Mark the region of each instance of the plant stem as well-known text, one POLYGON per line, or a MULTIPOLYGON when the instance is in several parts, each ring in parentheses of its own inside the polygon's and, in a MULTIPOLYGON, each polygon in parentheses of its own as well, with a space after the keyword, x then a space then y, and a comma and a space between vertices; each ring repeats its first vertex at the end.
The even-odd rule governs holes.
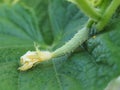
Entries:
POLYGON ((97 12, 95 8, 91 5, 90 6, 90 2, 87 0, 67 0, 69 1, 76 4, 87 16, 96 21, 97 21, 101 18, 101 14, 97 12))
MULTIPOLYGON (((74 37, 61 47, 56 50, 52 53, 52 57, 55 57, 63 55, 71 52, 85 41, 88 39, 89 34, 89 30, 92 25, 94 22, 93 18, 92 20, 91 18, 86 25, 82 29, 78 31, 79 32, 75 34, 74 37)), ((103 16, 103 18, 101 18, 101 19, 98 23, 96 28, 99 30, 100 30, 107 24, 109 20, 112 16, 115 11, 120 4, 120 0, 113 0, 110 5, 105 12, 103 16)), ((86 14, 90 16, 93 15, 97 20, 99 16, 99 15, 97 16, 98 13, 95 11, 94 12, 94 8, 90 7, 92 8, 90 8, 88 2, 85 0, 80 0, 82 1, 78 0, 70 0, 73 2, 77 4, 77 6, 78 4, 80 8, 82 8, 85 13, 88 13, 86 14), (90 13, 89 11, 90 10, 90 13)))
POLYGON ((70 40, 64 45, 56 50, 52 53, 52 57, 55 57, 63 55, 71 52, 75 50, 74 49, 78 47, 80 45, 85 41, 88 39, 89 33, 89 27, 93 24, 93 20, 89 20, 87 24, 86 23, 85 27, 78 31, 78 34, 77 32, 71 40, 70 40))
POLYGON ((101 19, 96 26, 96 27, 98 31, 98 32, 102 30, 107 24, 114 13, 116 9, 117 9, 120 4, 120 0, 113 0, 103 15, 103 19, 102 17, 101 19))

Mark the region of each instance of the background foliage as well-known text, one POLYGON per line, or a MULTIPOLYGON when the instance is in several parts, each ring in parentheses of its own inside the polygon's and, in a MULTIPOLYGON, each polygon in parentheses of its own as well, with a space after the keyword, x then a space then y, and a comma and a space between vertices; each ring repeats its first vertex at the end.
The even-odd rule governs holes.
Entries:
POLYGON ((21 0, 18 4, 14 4, 8 3, 1 1, 0 8, 0 90, 103 90, 112 79, 120 75, 119 68, 120 70, 120 60, 119 62, 120 55, 119 50, 120 52, 120 28, 119 9, 110 22, 105 28, 105 31, 97 34, 95 38, 90 38, 84 45, 80 46, 76 49, 74 53, 56 58, 52 60, 45 62, 41 63, 33 68, 25 72, 21 72, 16 69, 19 67, 19 57, 29 50, 34 50, 33 43, 34 41, 40 44, 42 49, 52 51, 61 46, 71 38, 72 38, 75 33, 83 27, 86 22, 88 18, 79 10, 72 4, 64 0, 28 0, 21 0))

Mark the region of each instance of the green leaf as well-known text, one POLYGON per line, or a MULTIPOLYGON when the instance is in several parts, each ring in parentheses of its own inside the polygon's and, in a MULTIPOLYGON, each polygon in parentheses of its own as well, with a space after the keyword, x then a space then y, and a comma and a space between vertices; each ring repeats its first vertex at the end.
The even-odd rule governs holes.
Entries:
POLYGON ((16 69, 18 65, 17 64, 13 62, 8 62, 10 63, 7 62, 5 63, 0 63, 0 83, 1 81, 0 85, 0 89, 3 90, 16 90, 17 88, 18 83, 17 85, 18 80, 18 71, 17 73, 16 69))
POLYGON ((78 8, 77 10, 77 7, 70 3, 65 0, 51 0, 49 7, 49 12, 51 23, 53 29, 52 29, 54 37, 54 44, 58 47, 62 46, 64 43, 73 37, 75 33, 83 27, 88 18, 85 16, 84 16, 83 12, 82 14, 78 8))
POLYGON ((34 16, 34 12, 33 14, 32 11, 31 11, 23 8, 19 5, 12 6, 4 4, 0 6, 0 13, 1 11, 0 16, 0 47, 5 45, 10 46, 16 45, 19 46, 23 46, 24 44, 27 45, 32 45, 34 41, 35 42, 41 42, 42 40, 42 38, 39 31, 38 32, 38 28, 36 20, 34 16))
POLYGON ((119 37, 120 32, 119 30, 120 28, 119 23, 120 25, 119 20, 113 19, 115 20, 110 21, 113 22, 109 24, 105 29, 106 32, 104 32, 101 34, 96 36, 95 38, 90 38, 92 39, 88 40, 87 45, 87 50, 90 55, 94 58, 94 61, 99 68, 98 71, 99 69, 98 75, 103 78, 100 78, 104 80, 105 80, 103 84, 103 81, 102 81, 104 88, 108 83, 109 82, 110 82, 112 78, 114 78, 118 76, 119 76, 120 72, 119 73, 120 65, 120 60, 119 62, 120 54, 119 52, 120 50, 119 44, 120 46, 120 40, 118 39, 120 36, 119 37), (117 22, 114 22, 115 21, 117 22))
POLYGON ((0 76, 0 89, 3 90, 16 90, 18 87, 18 77, 19 73, 17 69, 19 65, 18 64, 20 56, 24 54, 27 50, 32 50, 33 48, 33 42, 38 42, 39 44, 42 40, 42 38, 40 32, 38 32, 38 28, 36 20, 33 12, 28 9, 23 8, 21 5, 16 5, 12 6, 9 4, 2 4, 0 7, 0 42, 0 76))
POLYGON ((119 71, 120 67, 119 63, 120 53, 119 54, 120 48, 119 49, 120 42, 119 37, 120 31, 119 20, 115 19, 111 20, 112 23, 105 28, 106 32, 102 32, 95 37, 97 38, 91 38, 83 45, 79 47, 71 54, 52 59, 52 60, 45 62, 39 64, 27 71, 23 72, 18 71, 17 69, 19 66, 19 59, 25 52, 29 50, 33 50, 33 42, 36 42, 40 44, 42 48, 47 49, 53 50, 61 46, 74 36, 74 34, 83 27, 86 22, 88 18, 82 13, 78 10, 76 6, 64 0, 52 0, 48 1, 38 0, 31 0, 26 4, 29 6, 18 4, 14 5, 2 4, 0 7, 0 65, 0 90, 103 90, 112 79, 120 75, 119 71), (46 43, 43 47, 44 41, 46 43), (45 27, 44 24, 48 24, 45 27), (46 30, 47 27, 50 30, 46 30), (47 41, 48 37, 50 39, 47 41), (49 23, 46 22, 49 20, 49 23), (45 47, 47 45, 49 46, 45 47), (43 13, 43 18, 42 16, 43 13), (53 45, 48 45, 49 44, 53 45))
POLYGON ((21 0, 22 4, 24 1, 25 5, 29 6, 36 11, 35 12, 35 13, 37 17, 37 21, 39 22, 39 27, 42 34, 43 38, 46 43, 46 44, 51 45, 53 42, 53 35, 51 34, 53 34, 51 25, 50 21, 48 8, 49 0, 43 0, 45 1, 41 0, 29 0, 29 3, 28 0, 21 0))

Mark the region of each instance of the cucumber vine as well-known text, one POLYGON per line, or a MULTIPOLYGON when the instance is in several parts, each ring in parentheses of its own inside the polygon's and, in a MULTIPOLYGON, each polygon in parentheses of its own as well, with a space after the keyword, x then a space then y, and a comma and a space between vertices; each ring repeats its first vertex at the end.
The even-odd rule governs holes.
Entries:
POLYGON ((105 27, 120 4, 120 0, 105 0, 106 1, 104 2, 104 0, 68 0, 69 1, 77 5, 80 10, 83 11, 84 14, 89 17, 89 20, 88 21, 83 28, 76 33, 71 40, 70 40, 65 44, 61 47, 52 52, 46 51, 41 51, 36 48, 36 51, 29 51, 24 55, 22 56, 20 61, 22 66, 19 69, 19 70, 24 71, 30 69, 34 64, 39 63, 43 61, 49 60, 56 57, 63 55, 64 55, 73 51, 74 50, 80 45, 88 39, 90 30, 92 27, 94 25, 98 33, 100 31, 105 27), (109 3, 109 4, 106 8, 105 4, 106 5, 105 3, 109 3))

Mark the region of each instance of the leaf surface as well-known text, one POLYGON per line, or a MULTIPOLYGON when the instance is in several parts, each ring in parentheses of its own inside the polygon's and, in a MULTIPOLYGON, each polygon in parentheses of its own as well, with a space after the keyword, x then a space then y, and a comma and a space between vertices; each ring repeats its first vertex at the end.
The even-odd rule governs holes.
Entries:
MULTIPOLYGON (((73 53, 56 58, 49 61, 43 62, 39 64, 31 69, 27 71, 23 72, 18 71, 17 69, 19 66, 19 59, 25 52, 29 50, 33 50, 33 41, 38 43, 47 50, 54 50, 61 46, 74 36, 75 33, 83 27, 86 22, 88 18, 79 10, 72 4, 63 0, 52 0, 48 1, 38 0, 30 0, 30 2, 25 4, 17 4, 16 5, 2 4, 0 7, 0 64, 0 89, 3 90, 103 90, 112 79, 119 76, 120 62, 119 63, 120 53, 119 54, 120 48, 119 49, 120 42, 119 37, 120 31, 119 20, 113 19, 109 25, 105 28, 106 32, 103 32, 97 35, 96 38, 91 38, 83 45, 77 48, 73 53), (44 47, 43 45, 48 45, 48 47, 44 47), (42 18, 42 14, 44 14, 43 16, 42 18)), ((27 1, 24 0, 24 3, 27 1)), ((19 2, 23 3, 23 1, 19 2)))

